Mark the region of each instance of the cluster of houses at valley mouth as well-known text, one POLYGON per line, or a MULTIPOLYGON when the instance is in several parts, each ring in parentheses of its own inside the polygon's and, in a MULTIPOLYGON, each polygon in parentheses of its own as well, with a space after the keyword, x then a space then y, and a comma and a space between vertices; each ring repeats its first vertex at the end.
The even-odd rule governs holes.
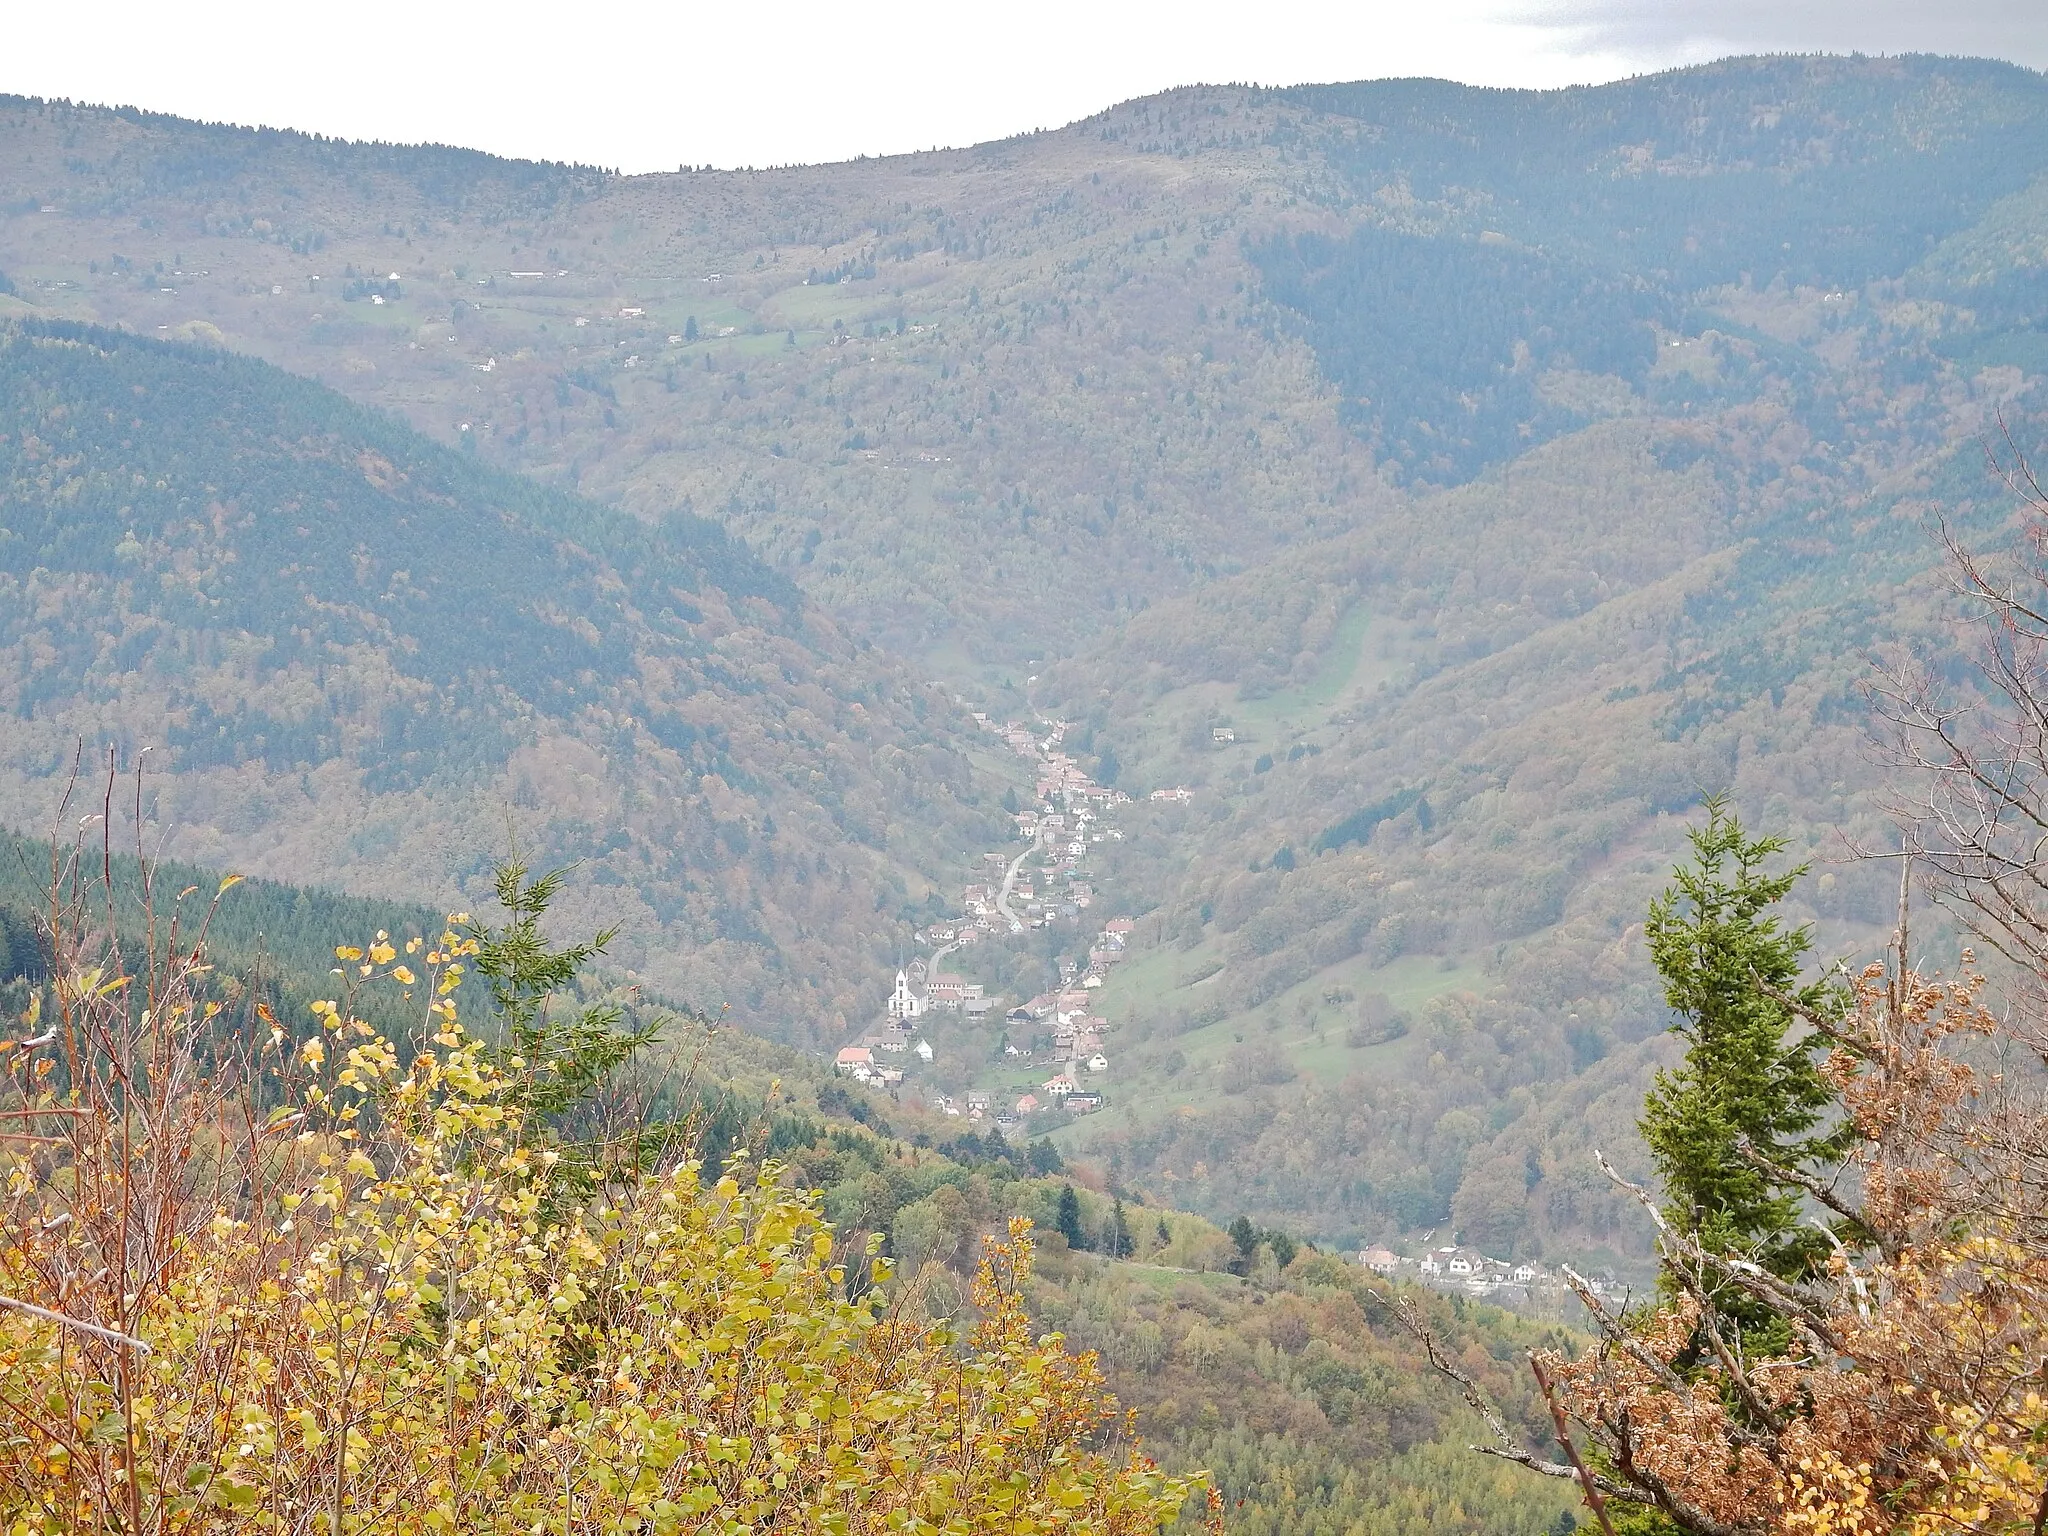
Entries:
MULTIPOLYGON (((896 1087, 936 1058, 933 1026, 943 1019, 984 1020, 1005 1002, 986 993, 984 986, 943 968, 954 952, 1061 922, 1085 929, 1085 914, 1096 898, 1087 862, 1100 845, 1123 840, 1112 813, 1132 800, 1126 792, 1097 783, 1062 746, 1068 724, 1047 720, 1039 730, 976 713, 975 724, 1036 765, 1035 801, 1013 814, 1022 852, 984 854, 981 877, 963 889, 960 916, 931 923, 916 935, 934 953, 900 967, 879 1019, 837 1054, 839 1073, 875 1087, 896 1087)), ((1106 1103, 1110 1022, 1095 1009, 1095 995, 1125 953, 1135 925, 1128 917, 1113 917, 1099 925, 1084 960, 1061 960, 1059 986, 1003 1011, 1007 1034, 1040 1043, 1041 1049, 1005 1044, 1006 1067, 1051 1066, 1051 1074, 1025 1091, 970 1088, 963 1094, 931 1093, 932 1108, 1011 1130, 1046 1112, 1087 1113, 1106 1103)), ((1155 800, 1187 800, 1187 789, 1154 791, 1155 800)))

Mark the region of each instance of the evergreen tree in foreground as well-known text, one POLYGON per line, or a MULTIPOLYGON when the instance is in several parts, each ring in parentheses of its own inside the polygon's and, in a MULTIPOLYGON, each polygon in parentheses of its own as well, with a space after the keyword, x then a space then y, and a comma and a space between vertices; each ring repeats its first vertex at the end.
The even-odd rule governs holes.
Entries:
POLYGON ((551 1006, 559 995, 574 998, 577 979, 616 937, 616 929, 605 929, 583 944, 552 947, 540 926, 568 871, 560 868, 529 880, 527 865, 512 859, 495 867, 496 896, 510 918, 502 928, 465 922, 463 931, 476 941, 475 969, 486 982, 504 1031, 500 1046, 501 1066, 522 1062, 514 1092, 542 1118, 564 1115, 659 1033, 659 1024, 621 1029, 624 1011, 613 1004, 582 1006, 565 1018, 556 1017, 551 1006))
MULTIPOLYGON (((1674 884, 1652 903, 1646 927, 1650 951, 1689 1049, 1681 1066, 1658 1075, 1639 1124, 1663 1182, 1667 1219, 1710 1253, 1744 1257, 1787 1281, 1812 1276, 1831 1247, 1827 1234, 1803 1222, 1797 1184, 1751 1161, 1746 1148, 1784 1172, 1816 1173, 1840 1160, 1848 1128, 1828 1123, 1834 1092, 1819 1072, 1816 1056, 1827 1040, 1800 1021, 1799 1010, 1826 1019, 1840 1013, 1841 995, 1826 980, 1800 983, 1800 970, 1812 941, 1805 927, 1787 929, 1773 910, 1806 871, 1806 865, 1771 875, 1763 867, 1786 846, 1782 837, 1749 838, 1724 798, 1707 800, 1708 824, 1691 832, 1693 861, 1676 869, 1674 884)), ((1752 1349, 1770 1353, 1784 1322, 1750 1303, 1740 1321, 1752 1349)))

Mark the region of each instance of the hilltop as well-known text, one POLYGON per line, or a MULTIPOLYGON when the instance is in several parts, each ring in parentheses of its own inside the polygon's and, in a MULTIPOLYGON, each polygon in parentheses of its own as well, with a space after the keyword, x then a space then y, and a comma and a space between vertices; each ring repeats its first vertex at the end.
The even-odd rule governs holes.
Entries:
POLYGON ((438 150, 361 146, 21 101, 1 112, 0 265, 29 302, 141 329, 211 326, 232 345, 395 409, 444 442, 470 432, 486 457, 649 516, 680 505, 720 517, 850 623, 943 666, 1010 669, 1295 543, 1408 514, 1397 486, 1457 481, 1593 419, 1641 408, 1695 416, 1750 400, 1773 380, 1810 389, 1822 331, 1896 331, 1908 386, 1930 383, 1945 353, 2024 362, 2030 186, 2048 145, 2048 88, 2031 72, 1981 61, 1744 59, 1575 92, 1505 92, 1408 81, 1270 91, 1194 88, 1124 105, 1057 131, 961 150, 788 170, 617 177, 438 150), (1762 355, 1673 375, 1657 348, 1719 327, 1762 355), (1873 283, 1957 308, 1901 318, 1873 283))

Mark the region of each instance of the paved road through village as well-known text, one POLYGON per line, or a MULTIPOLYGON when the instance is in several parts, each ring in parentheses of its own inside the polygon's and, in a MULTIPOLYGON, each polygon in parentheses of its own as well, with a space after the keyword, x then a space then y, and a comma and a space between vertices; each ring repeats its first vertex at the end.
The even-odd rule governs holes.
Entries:
POLYGON ((1043 837, 1042 831, 1034 835, 1032 843, 1010 863, 1003 878, 996 904, 999 912, 1008 921, 1011 933, 1021 933, 1026 925, 1014 912, 1009 905, 1011 894, 1021 868, 1028 858, 1039 850, 1043 837))

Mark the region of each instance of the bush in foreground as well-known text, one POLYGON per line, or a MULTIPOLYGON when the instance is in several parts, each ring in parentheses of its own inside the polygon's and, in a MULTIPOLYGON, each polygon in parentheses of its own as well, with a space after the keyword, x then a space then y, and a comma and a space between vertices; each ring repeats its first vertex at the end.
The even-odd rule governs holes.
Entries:
POLYGON ((930 1321, 913 1292, 884 1299, 885 1260, 841 1252, 812 1195, 785 1187, 778 1166, 736 1157, 708 1187, 696 1162, 651 1165, 564 1147, 537 1112, 531 1064, 465 1030, 455 1004, 480 941, 457 923, 437 939, 341 948, 340 984, 302 1039, 208 973, 202 939, 170 933, 137 968, 122 965, 119 941, 76 903, 55 924, 53 980, 0 1060, 5 1198, 0 1283, 0 1528, 11 1532, 831 1532, 1150 1532, 1173 1520, 1199 1480, 1164 1476, 1131 1445, 1092 1358, 1032 1336, 1018 1292, 1033 1257, 1026 1223, 987 1245, 974 1296, 980 1319, 963 1338, 930 1321), (390 987, 415 1009, 417 1040, 394 1040, 361 1021, 360 996, 390 987))

